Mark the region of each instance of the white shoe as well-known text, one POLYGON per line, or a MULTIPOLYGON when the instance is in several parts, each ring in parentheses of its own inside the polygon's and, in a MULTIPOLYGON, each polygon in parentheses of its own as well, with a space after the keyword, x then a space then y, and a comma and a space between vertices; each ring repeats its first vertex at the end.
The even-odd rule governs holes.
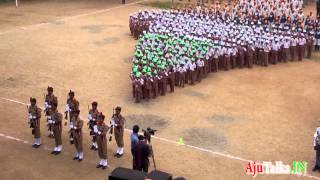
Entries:
POLYGON ((60 145, 59 145, 57 149, 57 151, 62 151, 62 147, 64 146, 60 145))
POLYGON ((124 148, 120 148, 118 153, 119 155, 123 155, 124 151, 124 148))
POLYGON ((102 166, 103 165, 104 166, 108 166, 107 159, 104 159, 103 162, 102 166))
POLYGON ((83 160, 83 152, 80 152, 78 158, 79 156, 79 160, 83 160))
POLYGON ((41 139, 42 138, 38 138, 36 141, 36 144, 39 146, 42 144, 41 139))

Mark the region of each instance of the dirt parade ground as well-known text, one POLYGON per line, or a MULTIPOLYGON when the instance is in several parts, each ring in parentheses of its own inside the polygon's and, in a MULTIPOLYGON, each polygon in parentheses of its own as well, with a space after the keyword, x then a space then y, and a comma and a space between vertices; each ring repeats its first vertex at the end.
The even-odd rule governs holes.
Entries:
MULTIPOLYGON (((315 152, 313 148, 313 135, 320 122, 320 53, 314 53, 312 59, 278 64, 267 67, 255 66, 251 69, 241 69, 212 73, 198 85, 176 88, 175 92, 148 102, 134 103, 129 75, 132 67, 131 61, 136 41, 131 37, 128 24, 129 14, 148 7, 137 1, 128 1, 126 6, 115 0, 103 1, 43 1, 21 2, 20 7, 16 9, 12 3, 0 5, 0 163, 0 180, 23 179, 106 179, 112 170, 119 166, 131 168, 130 139, 130 132, 125 132, 125 155, 120 159, 112 157, 117 148, 114 141, 108 144, 108 162, 110 166, 107 170, 95 169, 99 161, 97 152, 90 150, 89 130, 84 127, 84 160, 80 163, 72 160, 75 149, 68 141, 67 127, 63 129, 63 153, 57 157, 50 154, 55 141, 47 137, 44 114, 41 120, 43 146, 36 150, 31 148, 33 137, 27 123, 28 119, 26 104, 31 96, 38 98, 38 103, 42 108, 44 101, 43 95, 48 85, 53 87, 59 102, 59 111, 63 113, 69 89, 74 90, 76 98, 80 103, 81 117, 87 117, 87 106, 93 101, 98 101, 100 110, 106 115, 108 121, 112 114, 112 108, 118 105, 122 107, 122 113, 126 119, 126 128, 130 130, 135 123, 145 128, 149 126, 158 130, 152 141, 157 169, 192 180, 237 179, 253 179, 245 173, 248 160, 259 162, 266 161, 282 161, 286 164, 290 164, 294 161, 308 161, 307 175, 258 175, 256 179, 276 180, 313 179, 320 179, 320 173, 311 171, 315 161, 315 152), (183 138, 186 145, 178 145, 179 138, 183 138)), ((149 170, 153 170, 152 162, 149 170)))

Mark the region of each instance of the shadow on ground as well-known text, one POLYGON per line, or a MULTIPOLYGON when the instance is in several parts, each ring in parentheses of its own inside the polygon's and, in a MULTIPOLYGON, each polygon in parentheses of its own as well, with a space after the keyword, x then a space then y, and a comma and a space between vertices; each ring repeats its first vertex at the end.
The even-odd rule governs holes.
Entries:
POLYGON ((138 125, 140 126, 140 129, 144 129, 148 127, 155 129, 159 131, 162 129, 163 129, 168 126, 169 122, 169 119, 165 117, 157 116, 159 115, 147 114, 131 114, 126 116, 126 126, 128 129, 132 129, 133 125, 137 124, 138 125))
POLYGON ((183 131, 181 137, 184 138, 186 144, 197 146, 202 148, 206 148, 214 151, 218 151, 222 152, 226 151, 226 149, 228 145, 227 139, 224 134, 224 133, 217 130, 210 129, 204 128, 198 128, 194 127, 183 131))

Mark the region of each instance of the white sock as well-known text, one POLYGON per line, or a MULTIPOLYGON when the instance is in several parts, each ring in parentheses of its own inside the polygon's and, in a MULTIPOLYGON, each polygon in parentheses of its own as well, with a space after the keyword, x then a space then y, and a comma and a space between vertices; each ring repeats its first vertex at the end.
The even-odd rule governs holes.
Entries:
POLYGON ((80 152, 79 155, 79 159, 83 159, 83 152, 80 152))
POLYGON ((62 145, 59 145, 57 151, 62 151, 62 145))
POLYGON ((37 143, 37 138, 35 138, 34 141, 33 145, 36 145, 37 143))
POLYGON ((124 152, 124 148, 119 148, 119 153, 118 154, 122 155, 124 152))
POLYGON ((41 142, 41 138, 38 138, 37 141, 37 145, 41 145, 42 143, 41 142))
POLYGON ((98 148, 98 146, 96 142, 94 144, 95 148, 98 148))
POLYGON ((120 148, 118 146, 116 153, 119 154, 120 148))
POLYGON ((103 163, 103 159, 101 159, 99 164, 102 165, 103 163))
POLYGON ((58 151, 58 147, 54 147, 54 150, 52 151, 58 151))
POLYGON ((102 166, 103 165, 104 166, 108 166, 107 159, 104 159, 103 162, 102 166))

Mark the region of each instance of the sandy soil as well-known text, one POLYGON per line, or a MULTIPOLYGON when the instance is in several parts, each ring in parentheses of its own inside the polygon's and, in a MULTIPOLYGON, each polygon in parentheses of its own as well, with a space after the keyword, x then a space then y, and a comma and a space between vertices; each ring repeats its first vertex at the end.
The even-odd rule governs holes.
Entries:
MULTIPOLYGON (((295 160, 305 160, 309 163, 308 173, 320 177, 319 173, 312 173, 311 169, 314 163, 314 154, 312 142, 315 129, 319 125, 320 87, 320 53, 314 55, 312 59, 299 62, 293 62, 267 67, 255 67, 251 70, 241 69, 212 74, 200 84, 183 88, 177 88, 176 92, 149 102, 135 104, 131 96, 131 86, 128 75, 131 67, 129 59, 133 55, 135 40, 130 37, 128 25, 128 14, 147 7, 132 5, 96 14, 70 19, 55 21, 64 17, 91 12, 118 5, 113 1, 109 4, 102 1, 94 1, 89 3, 61 2, 29 3, 18 9, 8 6, 0 7, 0 21, 8 20, 0 24, 0 96, 25 102, 33 95, 43 105, 43 95, 48 85, 53 86, 60 103, 59 111, 62 111, 69 88, 75 90, 77 98, 80 102, 81 114, 85 118, 88 105, 94 100, 98 101, 100 108, 107 116, 111 116, 113 106, 119 105, 123 107, 123 113, 127 120, 127 127, 131 128, 133 124, 138 123, 144 127, 150 126, 158 129, 157 136, 176 141, 182 136, 188 144, 214 151, 232 155, 251 160, 281 160, 288 164, 295 160), (42 22, 50 22, 40 26, 28 26, 42 22), (25 26, 33 27, 26 29, 19 28, 25 26)), ((68 144, 66 129, 64 131, 64 153, 59 157, 53 157, 47 148, 52 148, 53 141, 47 138, 43 122, 42 132, 45 149, 32 150, 30 145, 0 136, 1 147, 0 152, 0 179, 65 179, 69 178, 86 179, 103 179, 117 166, 131 167, 131 158, 129 153, 119 160, 112 157, 115 146, 113 141, 109 146, 109 160, 111 167, 106 171, 98 170, 94 167, 98 161, 97 153, 89 151, 89 136, 86 130, 85 150, 85 160, 81 163, 72 161, 74 148, 68 144)), ((189 179, 250 179, 245 173, 246 162, 228 158, 154 139, 157 166, 161 170, 172 173, 176 176, 184 176, 189 179)), ((1 120, 0 133, 32 142, 32 137, 27 125, 27 115, 25 106, 1 100, 0 105, 1 120)), ((310 179, 306 177, 265 175, 256 177, 260 179, 310 179)), ((126 133, 125 141, 127 151, 129 148, 129 133, 126 133)))

